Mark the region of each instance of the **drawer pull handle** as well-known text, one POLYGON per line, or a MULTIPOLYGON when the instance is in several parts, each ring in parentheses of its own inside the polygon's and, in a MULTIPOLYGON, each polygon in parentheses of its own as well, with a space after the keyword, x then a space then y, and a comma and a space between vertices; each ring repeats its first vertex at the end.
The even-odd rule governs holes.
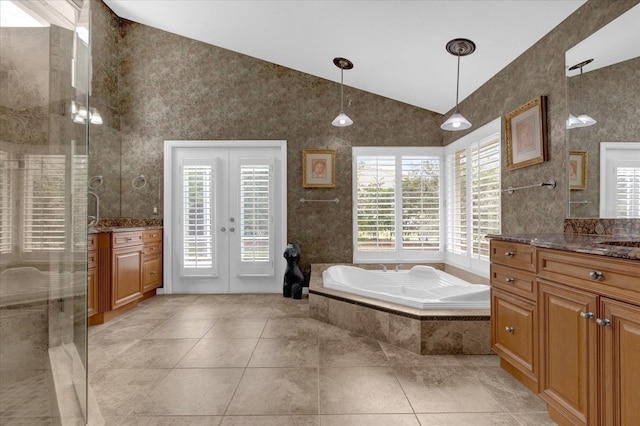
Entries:
POLYGON ((511 326, 507 326, 506 328, 505 326, 505 331, 508 333, 514 333, 515 328, 511 326))
POLYGON ((131 241, 134 239, 132 237, 128 237, 127 236, 126 241, 131 241))
POLYGON ((596 321, 597 325, 602 326, 609 326, 611 325, 611 321, 609 319, 605 319, 597 318, 596 321))
POLYGON ((581 318, 586 319, 592 319, 594 316, 595 315, 591 312, 581 312, 580 315, 581 318))
POLYGON ((155 271, 151 271, 150 274, 150 275, 154 275, 157 273, 155 271))
POLYGON ((512 283, 514 282, 514 278, 512 277, 507 277, 506 279, 505 277, 505 282, 508 283, 512 283))
POLYGON ((510 258, 514 257, 514 252, 510 251, 508 251, 504 253, 505 257, 510 258))
POLYGON ((591 279, 596 280, 601 280, 603 277, 603 273, 599 271, 590 271, 589 276, 591 279))

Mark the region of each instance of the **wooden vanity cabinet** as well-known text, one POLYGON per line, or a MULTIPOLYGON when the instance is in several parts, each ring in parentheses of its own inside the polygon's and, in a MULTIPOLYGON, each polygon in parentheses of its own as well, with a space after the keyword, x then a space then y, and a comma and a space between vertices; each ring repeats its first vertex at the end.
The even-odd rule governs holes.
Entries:
POLYGON ((89 325, 102 324, 136 307, 139 301, 155 295, 155 289, 162 285, 162 229, 144 230, 139 228, 135 230, 118 232, 106 232, 89 235, 88 262, 88 311, 89 325))
POLYGON ((147 297, 155 295, 155 289, 162 286, 162 230, 156 229, 152 230, 145 230, 143 234, 143 272, 142 293, 147 297))
POLYGON ((112 274, 111 309, 113 310, 123 306, 142 297, 142 271, 143 231, 135 231, 133 232, 120 232, 112 234, 112 245, 111 268, 112 274))
POLYGON ((540 396, 547 402, 550 415, 558 424, 585 425, 629 425, 640 420, 640 408, 637 402, 637 390, 640 377, 640 262, 538 248, 538 263, 540 335, 540 396))
POLYGON ((491 260, 491 348, 500 356, 501 366, 534 392, 538 393, 538 335, 536 278, 535 273, 535 248, 527 244, 491 240, 490 246, 491 260))

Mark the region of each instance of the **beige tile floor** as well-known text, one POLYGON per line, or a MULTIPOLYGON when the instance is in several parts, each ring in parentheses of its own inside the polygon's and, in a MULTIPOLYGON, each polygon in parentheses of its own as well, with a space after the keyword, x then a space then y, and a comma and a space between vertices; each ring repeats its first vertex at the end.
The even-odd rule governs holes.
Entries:
POLYGON ((138 308, 106 324, 89 328, 89 363, 90 383, 107 425, 247 425, 266 426, 311 425, 412 426, 553 425, 541 400, 501 369, 497 357, 470 355, 423 356, 308 318, 308 300, 286 299, 279 295, 175 295, 155 297, 141 303, 138 308))

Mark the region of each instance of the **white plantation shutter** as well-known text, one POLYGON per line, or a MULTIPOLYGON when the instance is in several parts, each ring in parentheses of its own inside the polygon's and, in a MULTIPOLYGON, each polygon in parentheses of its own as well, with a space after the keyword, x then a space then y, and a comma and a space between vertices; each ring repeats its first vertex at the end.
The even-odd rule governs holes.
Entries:
POLYGON ((8 155, 5 151, 0 151, 0 253, 5 254, 11 253, 13 244, 12 235, 12 208, 13 202, 12 197, 11 174, 11 169, 8 155))
POLYGON ((270 169, 268 165, 242 165, 240 171, 240 180, 241 192, 240 196, 241 208, 240 232, 241 236, 241 261, 258 262, 270 261, 271 215, 271 208, 269 199, 270 185, 270 169))
POLYGON ((635 218, 640 217, 640 167, 615 167, 615 174, 616 178, 615 187, 615 201, 616 217, 623 218, 635 218))
POLYGON ((416 251, 433 250, 438 251, 440 247, 440 165, 440 157, 418 156, 402 156, 400 160, 402 164, 402 249, 416 251))
POLYGON ((357 236, 357 250, 363 252, 395 251, 396 230, 395 225, 396 204, 395 185, 395 156, 369 156, 363 155, 358 157, 356 161, 357 169, 356 181, 357 195, 356 214, 357 236))
POLYGON ((447 172, 446 176, 447 198, 447 233, 446 262, 451 265, 464 268, 479 275, 488 276, 489 272, 489 240, 484 237, 488 234, 499 234, 501 230, 501 151, 500 118, 492 122, 458 140, 445 148, 447 172))
POLYGON ((88 167, 88 155, 73 155, 73 160, 71 173, 72 181, 72 238, 74 251, 85 251, 87 244, 87 214, 88 200, 87 189, 88 167))
MULTIPOLYGON (((272 199, 269 195, 274 192, 273 167, 271 159, 239 158, 239 181, 240 189, 239 200, 240 204, 239 237, 239 276, 272 276, 274 272, 274 260, 275 252, 274 247, 273 210, 272 199)), ((232 239, 232 248, 236 246, 232 239)))
POLYGON ((214 231, 215 227, 214 184, 215 170, 214 163, 210 161, 184 160, 182 167, 182 180, 183 184, 182 199, 182 258, 183 262, 182 269, 182 275, 188 275, 215 276, 216 272, 215 255, 214 251, 216 235, 214 231))
POLYGON ((25 166, 24 203, 24 231, 23 242, 25 251, 60 251, 65 249, 66 187, 65 183, 66 159, 65 155, 28 155, 24 156, 25 166))
POLYGON ((448 171, 447 175, 448 179, 447 195, 447 248, 454 253, 463 254, 467 252, 468 234, 467 192, 468 184, 468 157, 466 148, 450 154, 446 156, 446 166, 448 171))
POLYGON ((430 260, 439 259, 441 242, 441 185, 442 159, 440 155, 441 149, 430 147, 415 148, 399 147, 368 147, 353 148, 354 214, 354 261, 389 261, 430 260))
POLYGON ((480 142, 478 147, 472 149, 473 166, 472 171, 472 199, 473 227, 471 231, 473 243, 472 248, 472 254, 489 257, 489 240, 483 237, 488 234, 500 234, 500 228, 500 138, 496 135, 485 140, 480 142))

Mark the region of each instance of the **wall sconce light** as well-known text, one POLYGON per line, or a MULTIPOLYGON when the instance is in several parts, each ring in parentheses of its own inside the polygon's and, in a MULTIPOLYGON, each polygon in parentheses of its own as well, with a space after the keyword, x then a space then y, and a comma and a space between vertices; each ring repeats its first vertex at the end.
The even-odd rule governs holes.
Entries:
POLYGON ((456 96, 456 106, 453 115, 441 125, 442 130, 455 131, 464 130, 470 128, 472 125, 458 110, 460 63, 460 57, 469 55, 475 51, 476 47, 475 43, 469 39, 458 38, 447 42, 446 49, 450 54, 457 56, 457 73, 456 96))
POLYGON ((90 108, 88 109, 83 105, 74 101, 71 101, 71 115, 73 122, 80 124, 85 124, 88 118, 91 124, 101 125, 103 122, 102 118, 99 112, 94 108, 90 108))
MULTIPOLYGON (((567 129, 583 127, 587 127, 593 125, 597 123, 593 118, 585 113, 579 114, 577 117, 570 113, 566 123, 566 127, 567 129)), ((582 85, 582 79, 583 67, 591 63, 594 59, 592 58, 570 67, 568 71, 572 71, 578 69, 580 70, 579 81, 579 94, 578 98, 580 103, 583 108, 584 106, 584 101, 582 85)))
POLYGON ((338 127, 346 127, 352 125, 353 121, 344 113, 343 102, 344 94, 343 73, 346 68, 348 70, 353 68, 353 63, 347 59, 339 57, 333 58, 333 63, 339 68, 341 69, 341 109, 339 115, 332 121, 332 125, 338 127))

